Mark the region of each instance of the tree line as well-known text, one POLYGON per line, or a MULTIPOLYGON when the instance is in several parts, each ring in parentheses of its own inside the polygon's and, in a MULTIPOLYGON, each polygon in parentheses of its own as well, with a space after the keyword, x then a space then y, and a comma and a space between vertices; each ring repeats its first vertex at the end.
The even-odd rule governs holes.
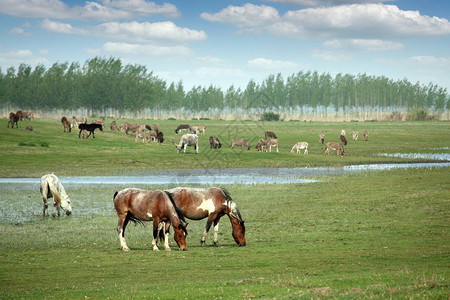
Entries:
POLYGON ((426 109, 439 112, 450 109, 450 103, 447 90, 432 83, 426 85, 418 83, 413 84, 406 79, 400 80, 393 80, 386 77, 363 74, 353 75, 340 73, 334 76, 327 73, 320 74, 316 71, 298 72, 285 78, 280 74, 270 75, 260 83, 250 80, 245 88, 231 86, 225 91, 214 85, 205 87, 195 86, 186 92, 182 81, 169 83, 156 76, 144 66, 136 64, 123 64, 120 59, 96 57, 86 61, 83 66, 77 62, 54 63, 48 70, 41 63, 35 67, 22 63, 18 68, 10 67, 4 72, 0 68, 0 107, 12 106, 24 109, 73 109, 82 107, 93 110, 100 110, 111 108, 120 111, 137 111, 142 109, 167 110, 186 109, 196 111, 231 109, 267 109, 271 110, 286 109, 293 107, 308 108, 332 107, 336 111, 344 111, 348 109, 375 108, 386 111, 393 108, 413 109, 426 109))

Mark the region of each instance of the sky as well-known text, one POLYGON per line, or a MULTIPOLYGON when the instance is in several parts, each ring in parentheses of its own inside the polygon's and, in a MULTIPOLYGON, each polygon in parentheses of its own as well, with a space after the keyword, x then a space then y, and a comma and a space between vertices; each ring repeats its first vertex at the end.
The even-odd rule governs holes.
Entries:
POLYGON ((232 85, 236 88, 245 89, 250 79, 260 83, 269 75, 281 73, 284 78, 299 72, 316 71, 334 76, 339 73, 356 75, 363 73, 376 76, 385 76, 394 80, 406 79, 413 83, 427 85, 431 82, 445 88, 450 92, 450 0, 393 0, 389 1, 355 0, 198 0, 151 1, 147 0, 0 0, 0 68, 4 74, 9 67, 17 67, 22 63, 34 66, 42 63, 48 70, 54 63, 75 62, 82 64, 95 57, 120 58, 123 64, 136 64, 146 66, 147 70, 168 83, 182 81, 186 91, 195 86, 205 87, 212 85, 222 88, 224 92, 232 85))

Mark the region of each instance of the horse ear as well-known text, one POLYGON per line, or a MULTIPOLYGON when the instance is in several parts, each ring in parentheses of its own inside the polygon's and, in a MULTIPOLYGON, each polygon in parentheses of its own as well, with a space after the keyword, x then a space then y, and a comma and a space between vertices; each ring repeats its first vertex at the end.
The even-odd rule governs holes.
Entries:
POLYGON ((242 225, 244 225, 245 220, 244 222, 244 220, 239 223, 242 225))

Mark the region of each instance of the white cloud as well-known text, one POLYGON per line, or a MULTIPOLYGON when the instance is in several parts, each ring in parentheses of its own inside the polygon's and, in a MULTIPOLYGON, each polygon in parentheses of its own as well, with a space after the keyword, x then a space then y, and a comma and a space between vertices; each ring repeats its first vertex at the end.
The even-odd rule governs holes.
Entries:
POLYGON ((134 22, 123 23, 115 22, 104 23, 94 27, 84 28, 74 27, 66 23, 56 22, 46 19, 41 24, 42 28, 50 32, 93 36, 118 42, 137 43, 151 43, 156 42, 161 43, 186 43, 204 40, 207 38, 206 33, 202 31, 193 30, 188 28, 179 27, 170 21, 153 23, 145 22, 144 23, 134 22))
POLYGON ((192 52, 189 48, 181 46, 172 46, 174 47, 151 45, 142 45, 136 44, 120 43, 108 42, 103 45, 101 49, 89 49, 88 53, 95 55, 103 55, 106 53, 113 55, 111 56, 134 55, 143 55, 146 57, 156 57, 160 58, 171 57, 171 58, 176 57, 180 58, 192 56, 192 52))
POLYGON ((397 0, 260 0, 264 2, 269 2, 282 4, 286 4, 301 7, 310 7, 331 6, 340 5, 353 4, 357 3, 360 4, 371 3, 392 2, 397 0))
POLYGON ((257 33, 261 32, 265 25, 275 23, 279 18, 278 11, 272 7, 263 5, 259 6, 248 3, 240 7, 231 5, 217 13, 203 13, 199 16, 204 19, 209 21, 232 24, 238 27, 240 32, 253 32, 257 33))
POLYGON ((215 14, 203 13, 200 16, 206 20, 236 25, 240 32, 261 32, 265 30, 272 35, 293 38, 303 38, 310 39, 334 37, 360 39, 377 39, 444 36, 450 34, 450 24, 447 19, 422 15, 417 11, 410 11, 400 10, 396 5, 375 4, 362 4, 344 5, 329 7, 309 8, 286 12, 283 16, 279 16, 277 11, 272 7, 263 5, 259 6, 248 4, 241 7, 230 6, 215 14))
POLYGON ((175 5, 167 3, 161 5, 157 5, 156 3, 143 0, 102 0, 103 3, 108 6, 118 8, 122 10, 133 12, 140 14, 146 15, 161 14, 165 15, 168 17, 178 17, 181 15, 175 5))
POLYGON ((41 28, 49 32, 68 34, 85 35, 89 33, 89 31, 84 29, 71 27, 73 26, 67 23, 55 22, 48 19, 44 19, 41 23, 41 28))
POLYGON ((285 70, 295 70, 299 68, 298 64, 295 63, 291 61, 287 61, 275 60, 263 58, 257 58, 252 60, 248 61, 247 66, 252 69, 265 70, 269 71, 272 70, 282 71, 285 70))
POLYGON ((48 64, 47 59, 43 56, 47 55, 46 50, 41 50, 36 56, 31 50, 27 49, 17 49, 4 53, 0 53, 0 66, 10 67, 11 66, 17 66, 23 63, 31 65, 44 64, 48 64))
POLYGON ((148 42, 157 40, 160 41, 183 43, 205 40, 207 37, 204 31, 200 31, 179 27, 172 22, 167 21, 165 22, 160 22, 152 23, 146 22, 142 23, 136 22, 123 23, 113 22, 102 24, 96 27, 96 34, 116 41, 141 42, 148 42))
POLYGON ((385 51, 398 50, 403 49, 403 44, 395 42, 373 39, 347 39, 339 40, 335 39, 335 40, 326 41, 323 45, 323 48, 330 50, 337 51, 385 51))
POLYGON ((312 51, 312 57, 321 60, 329 62, 337 62, 350 60, 353 56, 351 53, 345 52, 338 52, 329 50, 321 49, 317 49, 312 51))
POLYGON ((103 4, 97 1, 86 1, 84 6, 70 6, 59 0, 0 0, 0 13, 21 17, 36 18, 68 19, 77 20, 102 21, 108 21, 130 19, 139 16, 150 16, 156 14, 163 14, 169 17, 176 17, 180 15, 179 11, 174 5, 165 3, 162 5, 158 5, 151 1, 139 0, 102 0, 103 4))
POLYGON ((32 32, 28 32, 23 29, 24 28, 20 28, 16 27, 18 28, 14 28, 8 31, 8 33, 16 35, 30 36, 34 34, 30 33, 32 32))

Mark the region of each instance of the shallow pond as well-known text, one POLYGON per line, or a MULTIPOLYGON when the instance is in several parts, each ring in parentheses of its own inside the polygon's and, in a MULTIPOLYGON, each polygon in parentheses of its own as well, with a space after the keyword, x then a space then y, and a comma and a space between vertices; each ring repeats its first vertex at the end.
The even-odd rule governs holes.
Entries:
MULTIPOLYGON (((309 183, 319 181, 313 177, 330 176, 352 173, 360 173, 381 170, 387 170, 396 168, 449 167, 450 161, 440 163, 387 164, 358 165, 335 168, 318 167, 314 168, 270 168, 203 170, 174 170, 141 172, 132 176, 104 176, 82 177, 60 177, 75 207, 71 218, 87 218, 97 215, 115 215, 112 203, 113 193, 124 188, 144 184, 146 189, 154 185, 160 188, 170 188, 181 185, 190 184, 201 184, 210 186, 228 184, 260 184, 309 183)), ((0 222, 13 223, 20 223, 42 220, 42 200, 39 192, 40 178, 0 178, 0 222)), ((50 206, 49 210, 50 214, 52 210, 50 206)))

